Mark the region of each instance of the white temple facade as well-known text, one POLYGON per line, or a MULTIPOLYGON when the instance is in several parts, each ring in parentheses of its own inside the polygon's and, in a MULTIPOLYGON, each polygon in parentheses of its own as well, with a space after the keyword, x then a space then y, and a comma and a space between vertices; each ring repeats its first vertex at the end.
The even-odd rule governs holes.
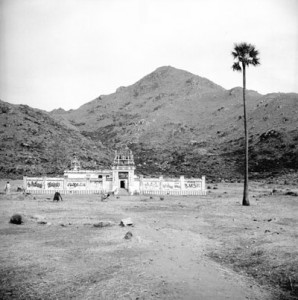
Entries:
POLYGON ((27 192, 36 193, 52 193, 58 191, 63 194, 72 193, 77 193, 86 194, 108 192, 117 192, 122 189, 132 194, 151 194, 190 195, 206 195, 205 181, 205 177, 187 179, 182 176, 179 178, 165 178, 162 176, 158 178, 151 178, 135 175, 135 167, 134 158, 131 150, 127 147, 123 147, 115 151, 115 154, 111 169, 83 170, 76 156, 71 162, 71 170, 64 170, 64 176, 52 178, 48 177, 24 177, 24 187, 27 192))
POLYGON ((135 165, 133 155, 131 150, 126 147, 117 151, 116 149, 115 154, 115 156, 112 167, 113 189, 114 190, 120 188, 122 188, 127 189, 131 194, 135 189, 134 176, 135 169, 135 165))

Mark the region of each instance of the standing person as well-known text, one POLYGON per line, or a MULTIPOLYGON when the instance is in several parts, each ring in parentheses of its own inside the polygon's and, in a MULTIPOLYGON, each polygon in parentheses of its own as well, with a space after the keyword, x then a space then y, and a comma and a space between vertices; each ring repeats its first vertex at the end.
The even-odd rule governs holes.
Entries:
POLYGON ((6 194, 10 194, 10 190, 11 188, 9 180, 6 184, 6 185, 4 189, 4 190, 6 194))

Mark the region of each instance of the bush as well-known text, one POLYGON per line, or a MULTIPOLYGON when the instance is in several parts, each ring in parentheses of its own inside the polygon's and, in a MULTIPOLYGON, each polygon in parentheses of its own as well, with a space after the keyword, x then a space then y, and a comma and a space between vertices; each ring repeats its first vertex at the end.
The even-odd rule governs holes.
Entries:
POLYGON ((21 215, 19 214, 14 214, 10 219, 10 223, 19 225, 23 223, 23 220, 21 215))

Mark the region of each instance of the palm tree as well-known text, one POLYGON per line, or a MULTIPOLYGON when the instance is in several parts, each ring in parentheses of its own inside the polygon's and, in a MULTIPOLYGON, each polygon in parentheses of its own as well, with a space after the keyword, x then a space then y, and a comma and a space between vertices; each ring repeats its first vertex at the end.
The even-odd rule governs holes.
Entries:
POLYGON ((258 56, 259 55, 259 51, 255 49, 255 46, 242 42, 244 43, 234 44, 234 51, 232 51, 232 55, 234 59, 234 63, 232 67, 233 71, 238 71, 243 72, 243 96, 244 118, 244 123, 245 145, 245 166, 244 185, 243 200, 242 204, 246 206, 250 206, 248 195, 248 132, 247 128, 246 107, 246 102, 245 98, 246 88, 246 68, 250 65, 256 66, 260 64, 258 56))

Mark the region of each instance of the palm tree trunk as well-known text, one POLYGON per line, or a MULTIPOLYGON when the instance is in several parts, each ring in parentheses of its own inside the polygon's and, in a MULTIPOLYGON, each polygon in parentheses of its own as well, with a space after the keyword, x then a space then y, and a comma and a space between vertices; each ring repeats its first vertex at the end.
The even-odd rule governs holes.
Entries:
POLYGON ((244 183, 243 200, 242 205, 247 206, 249 206, 250 205, 248 195, 248 132, 247 125, 246 106, 246 101, 245 97, 246 91, 246 73, 245 64, 243 64, 243 97, 244 117, 244 124, 245 144, 245 166, 244 183))

